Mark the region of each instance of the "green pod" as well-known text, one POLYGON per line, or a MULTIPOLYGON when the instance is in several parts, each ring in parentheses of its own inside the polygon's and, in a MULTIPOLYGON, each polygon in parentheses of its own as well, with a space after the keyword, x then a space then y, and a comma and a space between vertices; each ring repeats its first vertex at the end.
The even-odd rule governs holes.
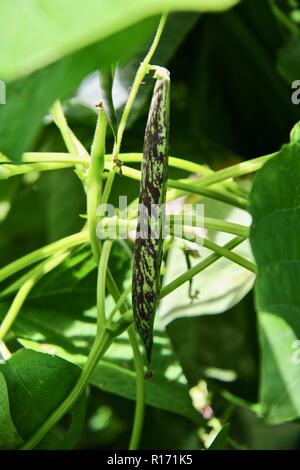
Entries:
POLYGON ((139 201, 139 214, 134 252, 132 292, 132 300, 134 320, 145 346, 147 358, 150 366, 153 341, 153 327, 160 289, 160 272, 163 250, 163 237, 164 205, 166 196, 168 165, 169 119, 170 83, 169 72, 163 68, 158 68, 154 77, 157 79, 154 90, 145 131, 139 201))

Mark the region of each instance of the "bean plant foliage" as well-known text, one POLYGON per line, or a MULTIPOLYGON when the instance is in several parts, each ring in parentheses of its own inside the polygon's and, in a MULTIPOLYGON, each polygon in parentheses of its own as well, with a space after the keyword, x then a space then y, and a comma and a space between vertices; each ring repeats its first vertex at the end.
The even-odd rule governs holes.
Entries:
MULTIPOLYGON (((297 1, 265 0, 149 0, 145 2, 134 0, 1 0, 0 79, 6 86, 6 102, 0 106, 0 449, 167 449, 299 449, 300 435, 300 295, 299 291, 300 267, 300 112, 291 98, 293 80, 300 80, 300 6, 297 1), (137 204, 159 204, 157 234, 143 240, 142 208, 137 204), (121 210, 119 196, 126 197, 127 218, 121 210), (188 222, 180 216, 188 211, 188 222)), ((146 228, 154 221, 149 217, 146 228)))

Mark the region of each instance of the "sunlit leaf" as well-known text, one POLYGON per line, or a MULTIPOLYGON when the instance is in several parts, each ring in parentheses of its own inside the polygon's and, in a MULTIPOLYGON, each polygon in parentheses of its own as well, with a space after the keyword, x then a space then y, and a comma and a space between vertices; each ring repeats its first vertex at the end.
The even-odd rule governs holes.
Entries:
POLYGON ((276 423, 300 417, 300 397, 299 393, 300 381, 299 341, 300 333, 299 313, 300 295, 298 283, 300 276, 300 247, 299 243, 300 223, 299 211, 300 203, 300 166, 299 155, 300 147, 297 143, 284 146, 280 153, 264 166, 255 179, 251 196, 251 211, 253 219, 251 230, 251 242, 253 251, 258 267, 258 275, 255 289, 256 293, 256 303, 259 322, 262 353, 262 369, 260 395, 263 416, 269 421, 276 423))

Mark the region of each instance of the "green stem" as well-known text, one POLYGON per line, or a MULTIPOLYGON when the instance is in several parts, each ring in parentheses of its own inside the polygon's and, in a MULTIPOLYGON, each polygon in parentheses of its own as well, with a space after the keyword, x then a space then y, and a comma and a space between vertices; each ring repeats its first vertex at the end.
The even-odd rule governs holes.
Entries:
POLYGON ((201 195, 201 196, 213 199, 233 206, 244 210, 248 210, 248 202, 243 198, 234 195, 229 193, 222 189, 208 189, 202 186, 198 188, 198 182, 193 184, 175 180, 168 179, 168 187, 178 189, 184 192, 201 195))
POLYGON ((122 293, 115 304, 114 308, 112 310, 109 315, 108 320, 111 321, 113 321, 112 320, 118 311, 119 312, 124 311, 124 304, 126 303, 127 299, 128 296, 131 291, 132 287, 130 284, 127 289, 122 293))
MULTIPOLYGON (((138 340, 134 328, 128 329, 129 340, 133 351, 136 375, 136 404, 133 427, 129 448, 132 450, 138 448, 143 425, 145 402, 145 391, 144 368, 144 364, 143 357, 138 346, 138 340)), ((108 288, 117 305, 122 296, 121 295, 117 286, 109 270, 107 278, 107 282, 108 288)), ((122 314, 121 319, 125 316, 127 307, 125 301, 118 305, 122 314)))
POLYGON ((166 217, 166 225, 169 221, 173 224, 178 225, 182 225, 183 222, 186 225, 196 226, 196 222, 198 222, 198 227, 204 227, 205 229, 209 229, 240 236, 245 237, 249 237, 249 228, 245 226, 231 222, 219 219, 206 217, 201 218, 188 214, 185 216, 183 213, 178 215, 170 215, 166 217), (188 224, 185 223, 188 222, 188 224))
POLYGON ((101 199, 102 187, 102 179, 104 168, 105 144, 107 122, 106 113, 102 107, 99 112, 95 133, 94 140, 92 145, 91 160, 90 168, 86 179, 87 197, 87 209, 88 225, 91 247, 96 262, 98 263, 100 252, 99 242, 96 231, 97 227, 97 221, 96 212, 101 199))
POLYGON ((135 411, 134 420, 131 437, 130 439, 129 450, 137 450, 139 446, 144 421, 145 399, 145 391, 144 368, 144 364, 143 357, 139 349, 139 344, 135 330, 134 324, 128 330, 128 334, 134 357, 135 368, 136 376, 136 404, 135 411))
POLYGON ((108 201, 110 195, 114 180, 114 173, 108 173, 108 177, 105 185, 101 199, 101 204, 106 204, 108 201))
POLYGON ((133 320, 132 311, 130 310, 124 313, 119 321, 115 324, 107 325, 100 334, 97 335, 86 362, 82 370, 79 378, 71 392, 66 398, 46 420, 34 434, 21 448, 21 450, 27 450, 35 448, 37 445, 53 426, 58 423, 61 419, 75 404, 85 389, 89 381, 91 375, 98 363, 112 343, 115 338, 120 335, 132 325, 133 320))
POLYGON ((115 164, 118 160, 123 136, 126 126, 127 120, 133 105, 135 98, 140 87, 143 81, 145 76, 149 70, 149 65, 155 51, 157 47, 165 25, 167 17, 167 14, 163 14, 160 20, 154 39, 150 48, 147 54, 142 62, 139 67, 137 72, 127 101, 124 109, 117 133, 117 138, 114 145, 113 152, 113 160, 115 164))
MULTIPOLYGON (((238 177, 258 171, 268 160, 274 157, 276 153, 264 156, 234 165, 219 171, 215 172, 199 164, 174 157, 169 157, 169 162, 170 166, 193 173, 203 174, 205 176, 196 182, 198 189, 218 183, 223 183, 230 192, 233 188, 234 193, 243 198, 248 195, 242 191, 242 188, 234 186, 232 181, 226 181, 229 179, 238 177)), ((34 163, 36 165, 14 165, 11 163, 5 163, 0 166, 0 179, 5 179, 20 174, 24 174, 33 171, 46 171, 71 167, 78 164, 86 165, 89 163, 86 158, 74 155, 61 153, 25 153, 22 161, 34 163)), ((142 154, 138 153, 119 154, 124 162, 140 162, 142 159, 142 154)), ((124 175, 140 181, 140 171, 127 167, 123 167, 122 171, 124 175)), ((112 155, 106 155, 106 161, 105 168, 112 172, 112 155)), ((107 187, 106 192, 106 200, 109 200, 107 195, 112 186, 115 173, 111 172, 109 176, 110 183, 107 187)))
POLYGON ((238 177, 258 171, 265 163, 276 155, 278 155, 275 153, 260 157, 240 163, 231 166, 215 172, 214 174, 206 176, 202 178, 197 181, 197 187, 200 188, 213 185, 221 182, 230 178, 234 178, 238 177))
MULTIPOLYGON (((204 177, 199 180, 199 187, 210 186, 214 184, 256 172, 270 159, 277 155, 277 153, 273 153, 268 155, 267 155, 233 165, 218 171, 214 171, 200 164, 179 158, 170 156, 169 159, 169 166, 189 172, 204 175, 204 177)), ((57 153, 40 153, 37 152, 33 153, 27 153, 23 154, 23 162, 54 163, 61 163, 88 164, 87 160, 75 154, 57 153)), ((142 153, 123 153, 119 155, 124 163, 140 163, 142 160, 142 153)), ((112 170, 112 155, 106 153, 105 158, 108 169, 112 170)), ((231 190, 231 181, 228 187, 231 190)), ((19 166, 11 164, 9 165, 18 167, 19 166)))
POLYGON ((26 281, 19 290, 1 324, 0 329, 0 341, 3 340, 6 335, 9 331, 11 327, 18 315, 25 301, 36 282, 35 277, 26 281))
POLYGON ((76 154, 53 152, 28 152, 23 154, 22 161, 26 163, 36 163, 34 162, 43 163, 69 163, 73 165, 81 164, 84 165, 89 165, 89 160, 76 154))
MULTIPOLYGON (((179 158, 175 157, 169 156, 168 161, 169 166, 186 171, 192 173, 197 173, 203 175, 209 175, 215 172, 207 167, 200 164, 179 158)), ((142 161, 143 155, 142 153, 121 153, 120 156, 123 162, 128 163, 139 163, 142 161)), ((107 154, 105 159, 109 162, 113 159, 111 154, 107 154)))
MULTIPOLYGON (((36 273, 43 269, 45 265, 45 260, 44 260, 39 263, 33 268, 17 279, 9 285, 5 289, 1 291, 0 296, 1 298, 9 296, 16 292, 26 283, 36 275, 36 273)), ((52 259, 54 259, 61 254, 62 255, 66 254, 66 257, 70 255, 71 251, 72 250, 70 250, 60 253, 58 253, 47 259, 46 263, 52 259)))
MULTIPOLYGON (((191 268, 162 288, 160 292, 160 299, 161 299, 168 295, 186 282, 187 282, 195 276, 220 259, 223 256, 219 253, 213 253, 200 262, 196 265, 191 268)), ((223 246, 228 250, 232 250, 246 240, 244 237, 236 237, 230 241, 223 246)))
MULTIPOLYGON (((124 331, 129 328, 133 321, 132 314, 132 310, 124 313, 117 324, 110 328, 105 328, 102 334, 96 337, 94 344, 91 350, 90 354, 78 381, 70 394, 54 412, 43 424, 35 434, 20 448, 24 450, 34 448, 51 428, 55 425, 76 402, 85 388, 89 380, 90 375, 99 361, 113 341, 114 337, 120 334, 124 331)), ((203 269, 211 264, 222 256, 218 254, 213 254, 172 282, 163 288, 160 296, 161 298, 165 296, 195 275, 202 271, 203 269)), ((245 240, 241 237, 236 237, 224 246, 228 249, 232 249, 245 240)), ((139 427, 141 428, 139 420, 139 427)))
MULTIPOLYGON (((234 195, 222 189, 209 189, 202 187, 198 188, 198 182, 202 180, 200 180, 196 183, 188 183, 181 181, 176 180, 168 179, 168 187, 178 189, 183 192, 183 196, 186 192, 196 194, 223 202, 242 209, 247 210, 248 206, 248 202, 243 198, 234 195)), ((141 171, 131 168, 123 166, 122 167, 122 174, 127 177, 140 181, 141 177, 141 171)), ((111 162, 106 162, 105 167, 111 171, 111 162)))
MULTIPOLYGON (((181 238, 188 241, 192 241, 198 243, 220 255, 249 270, 252 272, 256 273, 257 269, 256 265, 243 257, 229 250, 225 247, 222 247, 211 241, 207 239, 196 234, 190 227, 186 226, 182 226, 182 231, 181 238)), ((171 228, 170 234, 177 236, 179 235, 171 228)))
POLYGON ((100 260, 99 262, 98 269, 97 292, 97 334, 99 335, 101 331, 105 328, 106 321, 105 312, 105 293, 106 277, 109 257, 112 245, 112 240, 105 240, 102 247, 100 260))
POLYGON ((33 264, 58 252, 64 251, 76 246, 89 242, 89 238, 87 230, 84 230, 80 232, 57 241, 45 246, 30 253, 24 256, 0 269, 0 282, 20 271, 25 268, 33 264))
MULTIPOLYGON (((130 93, 125 106, 121 119, 117 132, 117 136, 114 144, 112 156, 112 161, 114 166, 120 167, 121 163, 122 163, 119 159, 119 155, 123 136, 126 126, 126 124, 136 96, 145 76, 149 70, 149 64, 157 47, 167 19, 167 14, 163 14, 161 18, 153 41, 149 50, 144 59, 140 65, 138 69, 133 83, 131 89, 130 93)), ((109 185, 107 185, 107 190, 112 187, 114 179, 115 174, 112 172, 112 176, 109 181, 109 185)), ((108 200, 109 196, 108 190, 106 193, 106 200, 108 200)))
POLYGON ((249 237, 249 228, 240 224, 234 223, 227 221, 219 219, 205 217, 204 220, 204 227, 208 229, 215 230, 226 233, 229 233, 247 238, 249 237))
POLYGON ((42 163, 24 164, 19 165, 7 164, 0 165, 0 180, 4 179, 5 180, 9 178, 14 176, 26 174, 32 172, 40 172, 56 170, 73 167, 73 163, 46 163, 42 163))
MULTIPOLYGON (((215 172, 199 164, 174 157, 169 157, 169 162, 171 166, 194 173, 199 173, 205 175, 205 176, 197 181, 197 187, 200 188, 213 185, 230 179, 246 175, 257 171, 270 159, 277 155, 277 153, 273 153, 267 155, 243 162, 231 166, 215 172)), ((142 158, 142 154, 134 153, 127 154, 122 154, 122 160, 130 162, 134 162, 135 161, 140 162, 142 158)), ((141 179, 137 172, 139 170, 135 170, 130 176, 130 172, 126 175, 135 179, 141 179)), ((111 168, 110 162, 111 158, 108 154, 107 163, 108 168, 111 168)))
POLYGON ((220 246, 211 241, 207 239, 203 239, 203 246, 218 254, 222 256, 252 272, 256 274, 257 272, 257 268, 255 264, 243 257, 229 250, 225 247, 220 246))
POLYGON ((12 355, 11 353, 4 342, 2 341, 0 341, 0 353, 4 361, 5 359, 5 361, 9 360, 12 355))
POLYGON ((75 154, 89 159, 89 154, 70 128, 69 127, 62 108, 61 103, 58 99, 50 109, 50 113, 55 123, 60 131, 64 141, 67 149, 70 154, 75 154))
MULTIPOLYGON (((194 173, 206 176, 213 175, 218 173, 203 165, 176 157, 169 156, 168 163, 170 167, 173 167, 190 173, 194 173)), ((139 163, 142 161, 143 155, 142 153, 123 153, 119 155, 124 163, 139 163)), ((225 181, 224 186, 228 189, 243 197, 247 196, 245 190, 236 183, 232 181, 225 181)), ((112 160, 112 155, 105 155, 108 162, 112 160)))
POLYGON ((299 31, 298 27, 281 9, 275 4, 274 0, 270 0, 269 2, 274 15, 280 23, 286 27, 286 29, 296 36, 299 35, 299 31))
MULTIPOLYGON (((184 216, 184 214, 180 214, 178 215, 167 215, 166 218, 164 227, 168 230, 168 227, 195 227, 209 229, 240 236, 247 238, 249 235, 249 228, 242 225, 218 219, 210 218, 206 217, 198 220, 195 216, 190 215, 184 216), (196 226, 196 222, 200 224, 196 226)), ((111 233, 108 227, 116 227, 115 231, 119 236, 124 233, 126 234, 128 231, 135 230, 137 226, 137 219, 121 219, 116 216, 108 218, 103 218, 99 227, 105 234, 107 230, 111 233)))
POLYGON ((60 264, 66 259, 69 254, 68 251, 57 256, 51 258, 45 262, 42 263, 32 270, 31 275, 23 284, 18 291, 5 317, 1 324, 0 329, 0 341, 4 338, 10 329, 13 323, 17 317, 24 303, 30 292, 35 285, 41 277, 48 273, 60 264))

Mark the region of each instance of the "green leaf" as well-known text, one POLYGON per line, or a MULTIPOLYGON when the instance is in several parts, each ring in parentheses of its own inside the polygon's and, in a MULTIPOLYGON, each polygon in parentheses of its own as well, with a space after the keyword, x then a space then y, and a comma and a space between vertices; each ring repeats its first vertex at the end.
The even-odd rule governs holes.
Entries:
MULTIPOLYGON (((174 356, 167 337, 156 330, 154 340, 155 344, 152 365, 154 376, 146 385, 146 403, 154 407, 172 412, 186 417, 198 424, 202 424, 202 418, 193 407, 188 392, 188 387, 181 368, 174 356)), ((132 353, 126 334, 125 334, 114 342, 91 376, 90 383, 104 391, 118 395, 131 400, 136 400, 136 387, 135 374, 132 353)), ((73 338, 64 339, 57 335, 55 343, 47 343, 47 338, 42 341, 32 341, 24 338, 34 335, 25 333, 18 339, 23 346, 36 350, 51 353, 83 366, 88 352, 86 345, 87 324, 85 330, 81 338, 74 334, 73 338)), ((47 323, 44 330, 41 325, 38 332, 44 333, 52 327, 47 323)), ((94 324, 89 327, 94 332, 94 324)), ((55 316, 52 321, 56 321, 55 316)))
MULTIPOLYGON (((189 44, 195 56, 194 61, 190 61, 188 50, 186 62, 181 54, 181 68, 186 67, 189 73, 185 75, 185 83, 192 92, 187 94, 188 103, 186 112, 190 115, 191 122, 190 126, 211 142, 220 144, 224 147, 246 157, 262 155, 277 150, 284 142, 292 124, 299 116, 299 107, 292 105, 290 84, 285 83, 279 74, 274 60, 282 43, 282 33, 270 9, 271 2, 258 0, 242 1, 240 6, 224 14, 207 16, 201 24, 201 39, 198 49, 194 49, 195 40, 189 44), (260 103, 260 112, 257 114, 257 103, 260 103), (258 132, 263 126, 264 132, 258 132), (256 115, 255 121, 251 118, 256 115)), ((206 155, 207 147, 202 139, 196 142, 196 155, 206 155)), ((213 157, 215 163, 220 161, 220 150, 216 147, 213 157)), ((186 113, 178 117, 180 127, 186 119, 186 113)), ((191 140, 195 142, 195 138, 192 133, 191 140)), ((182 151, 183 156, 188 151, 182 151)), ((219 163, 223 167, 224 162, 219 163)))
POLYGON ((229 433, 230 425, 228 424, 226 424, 217 435, 214 440, 210 446, 207 450, 225 450, 227 447, 227 442, 229 433))
POLYGON ((45 189, 46 195, 47 230, 49 243, 77 232, 82 228, 82 221, 77 214, 85 213, 86 207, 85 195, 81 184, 74 171, 67 169, 58 171, 51 172, 48 176, 45 189))
MULTIPOLYGON (((77 52, 22 79, 7 85, 7 104, 0 107, 0 151, 13 160, 19 161, 24 150, 30 150, 42 124, 42 119, 50 107, 57 98, 64 99, 74 92, 84 77, 100 67, 105 67, 117 61, 127 59, 153 31, 157 21, 151 19, 143 22, 77 52), (126 42, 126 48, 122 47, 126 42)), ((100 97, 95 96, 95 104, 100 97)))
POLYGON ((10 412, 9 403, 9 399, 7 387, 6 383, 5 378, 0 371, 0 449, 8 450, 17 448, 23 443, 22 439, 19 435, 12 420, 10 412))
POLYGON ((84 426, 85 422, 86 408, 86 396, 84 393, 79 399, 75 405, 70 412, 71 416, 71 424, 66 434, 63 439, 61 446, 61 450, 70 450, 74 448, 78 441, 82 433, 84 426))
POLYGON ((86 404, 86 395, 83 393, 74 406, 68 414, 68 420, 63 419, 61 425, 57 425, 49 431, 46 437, 37 445, 36 450, 73 450, 80 438, 82 433, 85 420, 86 404), (66 423, 63 421, 69 421, 66 423))
MULTIPOLYGON (((12 328, 20 343, 28 348, 63 357, 69 361, 82 366, 85 362, 96 333, 96 318, 95 265, 88 246, 75 252, 70 258, 44 278, 39 283, 32 292, 12 328)), ((189 395, 185 377, 173 353, 168 339, 162 331, 156 330, 155 344, 153 362, 154 378, 146 384, 147 389, 146 400, 149 405, 183 415, 196 422, 201 422, 201 417, 193 407, 189 395)), ((135 376, 132 352, 126 333, 120 338, 116 340, 96 369, 91 379, 91 383, 104 390, 135 401, 135 376)), ((118 275, 118 284, 122 286, 122 277, 127 276, 127 269, 128 254, 122 260, 120 246, 116 243, 112 253, 112 264, 118 275)), ((0 319, 2 319, 8 308, 9 304, 4 298, 0 304, 0 319)), ((106 303, 109 312, 112 302, 108 296, 106 303)))
MULTIPOLYGON (((45 420, 56 408, 61 403, 71 390, 75 383, 80 373, 80 369, 74 365, 60 358, 30 350, 22 349, 14 354, 7 362, 0 364, 0 371, 5 378, 9 395, 11 415, 20 436, 25 440, 29 439, 37 430, 45 420)), ((45 436, 44 440, 39 444, 39 448, 49 448, 57 447, 57 443, 53 442, 54 437, 53 432, 49 432, 49 437, 45 436)))
MULTIPOLYGON (((70 0, 23 0, 21 4, 18 0, 2 0, 0 8, 0 16, 2 20, 2 26, 0 32, 0 44, 10 44, 9 48, 2 46, 1 57, 0 75, 2 79, 10 80, 38 69, 75 51, 118 32, 148 17, 159 14, 167 7, 173 10, 220 11, 235 5, 239 0, 171 0, 166 3, 159 0, 149 0, 145 3, 135 0, 87 0, 83 3, 70 0), (20 31, 22 31, 22 39, 20 42, 20 31)), ((127 39, 125 43, 127 48, 127 39)))
POLYGON ((45 234, 46 214, 44 208, 46 202, 42 191, 41 190, 44 180, 43 176, 39 179, 37 174, 31 174, 32 178, 31 182, 29 178, 17 176, 14 178, 0 183, 0 193, 3 194, 3 207, 10 211, 1 223, 0 252, 0 265, 3 266, 8 263, 46 243, 45 234))
POLYGON ((283 147, 280 153, 263 167, 256 177, 250 199, 250 209, 253 219, 251 230, 251 244, 258 267, 258 274, 255 288, 262 354, 262 365, 260 395, 263 416, 270 422, 275 423, 300 418, 300 398, 299 349, 300 327, 299 319, 300 292, 299 288, 300 268, 300 247, 299 243, 300 223, 300 175, 299 144, 290 144, 283 147))

